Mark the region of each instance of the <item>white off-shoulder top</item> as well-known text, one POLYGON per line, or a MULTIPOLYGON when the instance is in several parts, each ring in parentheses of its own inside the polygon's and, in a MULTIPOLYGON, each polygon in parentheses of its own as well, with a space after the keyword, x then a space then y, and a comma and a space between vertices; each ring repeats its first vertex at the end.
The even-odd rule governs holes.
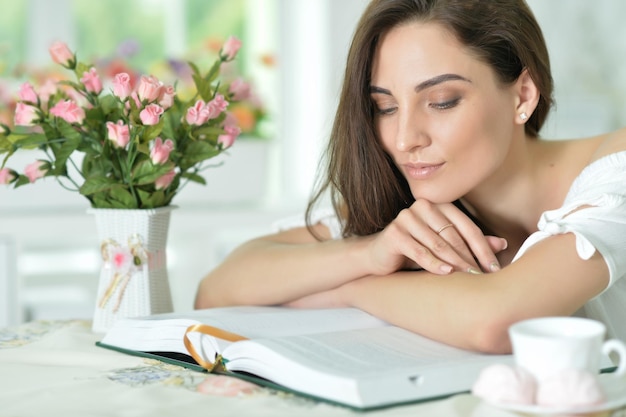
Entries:
POLYGON ((603 257, 610 272, 610 280, 608 286, 602 293, 586 303, 580 311, 580 315, 599 320, 606 324, 609 335, 626 341, 626 264, 626 151, 608 155, 588 165, 574 181, 560 209, 547 211, 542 214, 538 223, 538 231, 528 237, 514 258, 513 262, 520 258, 531 246, 552 235, 572 233, 576 236, 576 248, 579 256, 583 259, 589 259, 597 250, 603 257))

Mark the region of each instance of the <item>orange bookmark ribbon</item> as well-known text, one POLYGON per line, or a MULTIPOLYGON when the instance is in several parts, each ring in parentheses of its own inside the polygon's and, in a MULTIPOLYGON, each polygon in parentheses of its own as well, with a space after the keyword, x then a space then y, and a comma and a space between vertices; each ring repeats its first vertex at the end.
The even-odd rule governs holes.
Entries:
POLYGON ((213 372, 218 367, 223 365, 221 355, 217 354, 214 362, 210 362, 204 359, 197 351, 191 342, 188 336, 191 333, 197 332, 206 335, 214 337, 231 342, 235 342, 245 340, 248 338, 215 327, 203 324, 196 324, 188 327, 184 336, 184 344, 189 353, 198 364, 209 372, 213 372))

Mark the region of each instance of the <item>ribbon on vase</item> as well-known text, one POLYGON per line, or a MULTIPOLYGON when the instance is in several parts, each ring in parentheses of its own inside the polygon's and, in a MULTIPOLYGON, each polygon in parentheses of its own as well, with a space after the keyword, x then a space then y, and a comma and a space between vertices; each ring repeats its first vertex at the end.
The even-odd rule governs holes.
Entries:
POLYGON ((117 301, 112 311, 116 313, 119 308, 124 295, 125 290, 133 274, 142 270, 149 261, 152 255, 144 248, 142 236, 135 234, 128 237, 128 245, 124 246, 112 239, 107 239, 102 242, 101 247, 101 253, 105 268, 113 269, 113 276, 107 288, 100 299, 98 304, 100 308, 104 308, 117 289, 118 291, 117 301))

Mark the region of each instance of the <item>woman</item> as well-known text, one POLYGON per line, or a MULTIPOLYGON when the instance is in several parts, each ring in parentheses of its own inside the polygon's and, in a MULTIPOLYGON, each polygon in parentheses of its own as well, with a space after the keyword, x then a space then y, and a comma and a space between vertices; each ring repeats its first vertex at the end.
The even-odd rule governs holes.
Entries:
POLYGON ((626 339, 626 329, 619 322, 626 312, 626 238, 626 130, 578 140, 545 141, 537 137, 552 104, 552 83, 547 49, 540 29, 524 0, 373 0, 362 15, 351 46, 341 98, 327 152, 328 174, 308 209, 308 224, 244 243, 201 282, 196 299, 196 308, 235 304, 283 304, 302 307, 354 306, 428 337, 463 348, 495 353, 510 352, 507 327, 518 320, 537 316, 582 314, 606 322, 611 336, 626 339), (315 207, 329 191, 336 215, 322 215, 315 207))

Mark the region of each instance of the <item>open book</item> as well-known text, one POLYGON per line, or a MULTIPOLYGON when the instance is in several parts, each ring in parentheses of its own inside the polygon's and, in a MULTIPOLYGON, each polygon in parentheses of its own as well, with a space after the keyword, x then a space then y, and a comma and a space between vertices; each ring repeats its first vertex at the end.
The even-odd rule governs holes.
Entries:
POLYGON ((469 390, 483 368, 494 363, 512 363, 512 356, 483 355, 458 349, 436 342, 382 321, 360 310, 351 308, 329 309, 293 309, 281 307, 228 307, 194 311, 183 314, 172 313, 117 321, 97 345, 139 356, 146 356, 202 369, 194 364, 201 363, 208 370, 231 374, 266 385, 357 409, 371 409, 444 397, 469 390))

